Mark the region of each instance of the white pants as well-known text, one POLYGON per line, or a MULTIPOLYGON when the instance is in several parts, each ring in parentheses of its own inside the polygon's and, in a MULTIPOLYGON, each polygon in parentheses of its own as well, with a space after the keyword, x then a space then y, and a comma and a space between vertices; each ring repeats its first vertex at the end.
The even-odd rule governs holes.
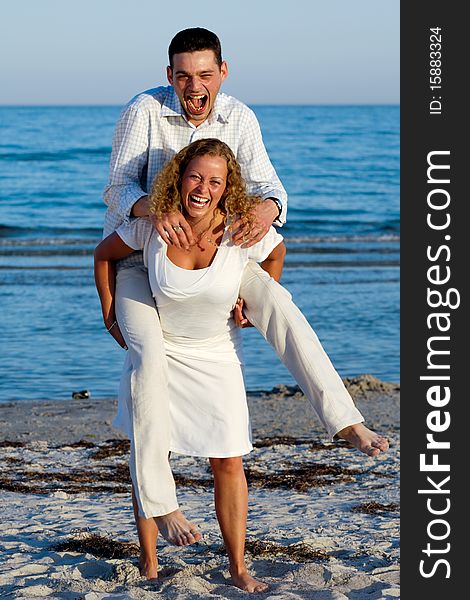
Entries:
POLYGON ((317 336, 300 310, 294 303, 290 293, 271 277, 256 262, 250 262, 245 268, 240 288, 240 296, 246 302, 246 316, 271 345, 299 385, 331 438, 344 427, 364 421, 363 417, 354 404, 340 377, 323 348, 317 336))
MULTIPOLYGON (((161 328, 145 267, 132 267, 118 271, 116 285, 116 317, 128 347, 128 351, 121 381, 120 394, 128 399, 127 409, 131 418, 132 430, 127 432, 131 441, 130 471, 141 515, 147 518, 167 514, 178 507, 174 482, 168 459, 169 439, 169 404, 166 361, 161 328)), ((272 346, 302 389, 331 438, 344 427, 364 421, 314 332, 285 289, 268 275, 257 263, 250 262, 244 270, 239 295, 246 301, 246 315, 272 346)), ((119 414, 115 424, 119 427, 119 414)))
MULTIPOLYGON (((127 401, 127 410, 129 417, 126 421, 131 423, 131 429, 126 431, 131 441, 130 472, 139 509, 139 513, 147 518, 167 514, 178 508, 175 485, 169 462, 170 430, 169 403, 166 359, 162 331, 148 279, 147 269, 143 267, 126 268, 118 271, 116 279, 116 318, 127 345, 128 350, 122 374, 119 395, 127 401)), ((121 427, 119 412, 114 425, 121 427)))

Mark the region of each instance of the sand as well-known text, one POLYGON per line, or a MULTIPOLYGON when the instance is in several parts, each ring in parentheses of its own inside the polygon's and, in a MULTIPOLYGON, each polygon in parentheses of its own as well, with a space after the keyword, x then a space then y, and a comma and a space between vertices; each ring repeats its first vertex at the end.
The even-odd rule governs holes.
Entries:
MULTIPOLYGON (((0 493, 3 516, 0 526, 0 598, 54 598, 66 600, 137 599, 156 598, 180 599, 248 597, 229 583, 228 563, 215 515, 211 479, 206 460, 174 455, 172 461, 182 509, 203 530, 204 542, 185 548, 176 548, 159 539, 158 550, 161 569, 158 582, 148 582, 140 578, 137 566, 138 549, 129 496, 128 443, 112 426, 116 400, 84 400, 17 402, 2 405, 0 428, 0 453, 4 467, 0 479, 0 493)), ((399 598, 399 387, 367 376, 345 381, 369 426, 390 438, 390 451, 373 460, 342 442, 329 442, 299 388, 285 386, 248 395, 256 449, 244 460, 251 494, 247 538, 247 561, 252 572, 271 585, 269 592, 255 595, 264 598, 321 600, 399 598)))

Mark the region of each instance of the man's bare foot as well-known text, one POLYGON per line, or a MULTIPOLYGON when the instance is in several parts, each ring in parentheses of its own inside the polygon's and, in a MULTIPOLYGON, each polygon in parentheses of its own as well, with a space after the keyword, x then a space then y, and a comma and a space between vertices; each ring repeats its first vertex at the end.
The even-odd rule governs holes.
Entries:
POLYGON ((246 569, 240 572, 239 572, 234 569, 229 569, 232 581, 236 587, 248 592, 253 593, 259 593, 266 592, 269 588, 268 584, 255 579, 250 575, 246 569))
POLYGON ((154 518, 160 532, 164 539, 173 544, 179 546, 186 546, 197 542, 201 540, 202 536, 197 527, 197 526, 191 523, 187 520, 179 509, 178 509, 168 514, 154 518))
POLYGON ((360 451, 370 456, 374 457, 388 450, 389 446, 388 440, 367 428, 363 423, 357 423, 340 430, 335 437, 338 437, 347 441, 360 451))
POLYGON ((141 577, 145 577, 146 579, 151 581, 158 579, 158 562, 156 556, 152 559, 141 556, 139 562, 139 569, 141 577))

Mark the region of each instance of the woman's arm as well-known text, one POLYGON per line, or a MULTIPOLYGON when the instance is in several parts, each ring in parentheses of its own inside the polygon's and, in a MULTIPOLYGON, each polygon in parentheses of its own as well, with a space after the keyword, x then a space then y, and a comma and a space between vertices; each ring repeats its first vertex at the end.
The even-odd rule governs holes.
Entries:
POLYGON ((121 347, 126 348, 126 344, 117 324, 115 314, 115 261, 130 254, 135 251, 124 243, 117 233, 114 232, 103 240, 96 248, 94 254, 94 268, 95 282, 101 304, 104 324, 111 335, 114 337, 121 347))
POLYGON ((286 253, 286 247, 283 241, 275 247, 270 254, 260 265, 272 278, 279 282, 282 273, 284 261, 286 253))

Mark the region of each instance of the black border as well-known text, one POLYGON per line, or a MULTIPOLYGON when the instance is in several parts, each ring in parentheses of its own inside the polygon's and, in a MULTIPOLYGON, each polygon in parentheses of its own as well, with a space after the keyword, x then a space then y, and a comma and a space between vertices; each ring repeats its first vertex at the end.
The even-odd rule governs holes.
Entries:
MULTIPOLYGON (((470 529, 465 513, 467 503, 467 456, 465 438, 469 399, 465 384, 465 374, 470 371, 470 355, 466 347, 466 332, 470 333, 466 309, 468 294, 468 277, 466 237, 470 237, 466 214, 470 198, 465 185, 470 166, 466 164, 468 153, 464 147, 468 120, 464 107, 469 69, 463 56, 469 53, 466 46, 470 37, 461 2, 431 0, 419 3, 401 2, 401 313, 401 546, 402 598, 448 599, 466 596, 465 580, 466 538, 470 529), (434 475, 419 470, 420 453, 435 451, 426 450, 427 416, 433 408, 428 404, 426 394, 430 381, 420 381, 420 376, 427 374, 427 340, 433 334, 427 327, 426 318, 431 311, 427 303, 428 269, 432 264, 426 255, 428 245, 435 249, 447 243, 452 254, 447 262, 445 251, 437 261, 444 268, 447 264, 451 270, 451 280, 446 286, 456 288, 460 295, 460 307, 448 310, 452 324, 448 333, 450 354, 440 362, 450 364, 450 381, 441 385, 449 385, 451 393, 449 404, 440 410, 450 412, 451 421, 449 429, 435 438, 450 441, 450 449, 439 451, 439 461, 450 465, 449 473, 434 473, 436 483, 450 474, 449 495, 418 494, 419 489, 430 489, 425 477, 434 475), (427 153, 438 150, 450 150, 449 158, 441 159, 450 163, 450 183, 442 186, 450 193, 450 226, 445 232, 431 230, 426 222, 428 212, 427 197, 431 188, 427 180, 427 153), (427 498, 434 498, 438 508, 438 496, 443 507, 446 496, 451 500, 450 509, 443 517, 450 525, 449 537, 440 542, 430 540, 426 531, 431 520, 440 517, 431 515, 426 506, 427 498), (442 91, 430 91, 430 27, 442 27, 442 91), (437 565, 432 577, 424 578, 419 571, 420 560, 426 560, 424 569, 429 575, 439 557, 448 560, 450 567, 450 578, 445 564, 437 565), (433 94, 442 98, 442 114, 430 114, 429 105, 433 94), (445 549, 450 544, 448 552, 427 557, 422 551, 430 541, 433 548, 445 549), (451 235, 451 240, 444 240, 444 234, 451 235)), ((432 529, 437 536, 446 530, 442 525, 432 529)))

